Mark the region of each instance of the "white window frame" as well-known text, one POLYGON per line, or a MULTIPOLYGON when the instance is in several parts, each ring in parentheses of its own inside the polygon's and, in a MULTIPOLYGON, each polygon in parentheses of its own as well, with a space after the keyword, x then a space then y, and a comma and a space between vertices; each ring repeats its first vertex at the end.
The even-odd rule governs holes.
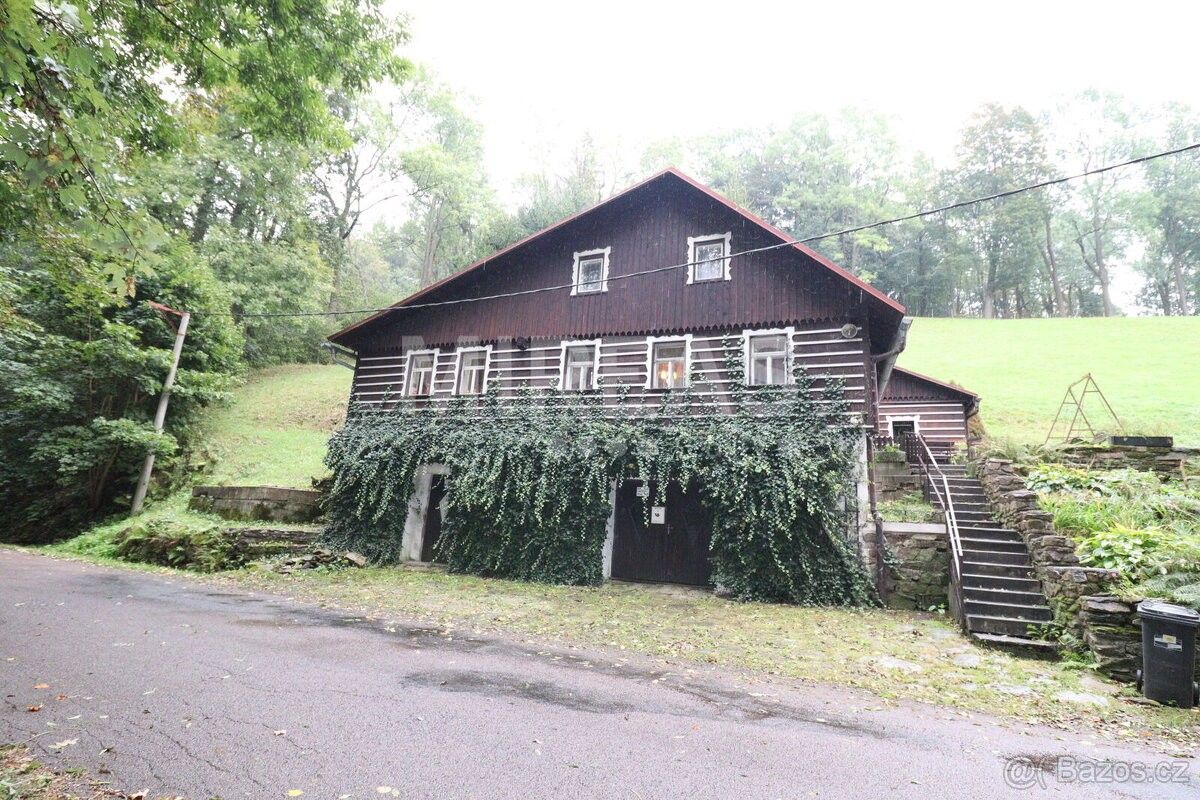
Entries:
POLYGON ((691 386, 692 355, 692 334, 681 335, 654 337, 647 337, 647 351, 646 360, 647 376, 645 388, 660 391, 671 391, 673 390, 654 387, 654 353, 656 344, 684 343, 684 375, 685 381, 683 389, 691 386))
POLYGON ((592 339, 588 340, 569 340, 561 342, 560 355, 560 376, 559 388, 563 391, 587 391, 596 389, 598 385, 600 362, 601 339, 592 339), (567 389, 568 352, 570 349, 589 346, 593 348, 592 378, 591 385, 582 389, 567 389))
POLYGON ((918 415, 886 415, 885 418, 887 425, 889 438, 895 439, 894 429, 892 423, 897 421, 904 422, 912 421, 914 428, 913 433, 920 434, 920 419, 918 415))
POLYGON ((432 397, 436 392, 436 383, 439 352, 437 348, 431 349, 412 350, 408 353, 405 365, 404 397, 432 397), (433 359, 431 370, 430 389, 429 394, 411 394, 411 382, 413 375, 412 363, 415 356, 430 355, 433 359))
POLYGON ((752 338, 763 336, 783 335, 785 339, 785 377, 784 386, 794 384, 794 327, 789 326, 784 328, 766 329, 745 329, 742 334, 743 340, 743 364, 744 370, 743 381, 746 386, 771 386, 776 384, 755 384, 751 382, 752 373, 751 352, 750 343, 752 338))
POLYGON ((573 278, 570 296, 589 296, 608 292, 608 279, 611 250, 611 246, 603 248, 574 252, 573 278), (581 282, 580 267, 582 261, 591 259, 598 256, 602 257, 602 273, 599 290, 580 291, 581 282))
POLYGON ((491 345, 483 346, 460 347, 456 349, 453 373, 453 394, 465 396, 479 396, 486 393, 487 389, 491 358, 491 345), (468 352, 481 352, 485 354, 483 370, 483 380, 480 392, 464 393, 460 391, 462 355, 468 352))
POLYGON ((708 279, 700 281, 695 278, 696 256, 697 245, 709 243, 723 239, 725 255, 723 259, 723 280, 731 280, 731 261, 732 257, 731 238, 731 232, 726 232, 722 234, 713 234, 691 237, 687 239, 688 248, 687 259, 687 284, 700 283, 714 283, 721 279, 708 279))

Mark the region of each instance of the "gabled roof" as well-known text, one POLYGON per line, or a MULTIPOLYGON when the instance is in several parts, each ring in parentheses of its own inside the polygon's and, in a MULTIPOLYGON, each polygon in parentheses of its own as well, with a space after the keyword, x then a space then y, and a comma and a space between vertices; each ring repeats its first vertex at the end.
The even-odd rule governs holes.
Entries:
POLYGON ((979 395, 968 390, 960 386, 938 380, 934 378, 898 366, 894 366, 892 371, 896 374, 900 374, 912 379, 933 385, 960 395, 965 399, 979 399, 979 395))
MULTIPOLYGON (((549 233, 578 220, 616 201, 664 180, 678 180, 711 198, 783 242, 791 241, 791 236, 673 167, 669 167, 618 193, 520 240, 418 291, 389 307, 342 329, 328 337, 330 341, 337 342, 351 333, 372 327, 396 309, 414 305, 430 294, 484 268, 493 261, 549 233)), ((904 306, 814 250, 800 243, 792 243, 791 246, 840 278, 860 289, 875 302, 901 315, 905 313, 904 306)))

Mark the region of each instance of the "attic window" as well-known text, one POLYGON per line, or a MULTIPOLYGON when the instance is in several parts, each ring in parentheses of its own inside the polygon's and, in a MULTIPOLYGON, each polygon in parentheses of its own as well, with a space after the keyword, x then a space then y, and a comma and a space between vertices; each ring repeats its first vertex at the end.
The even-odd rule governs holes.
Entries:
POLYGON ((571 294, 578 295, 602 293, 607 291, 607 282, 609 262, 611 247, 574 253, 574 270, 571 294))
POLYGON ((730 250, 731 233, 727 233, 688 238, 688 284, 731 279, 730 264, 730 250))

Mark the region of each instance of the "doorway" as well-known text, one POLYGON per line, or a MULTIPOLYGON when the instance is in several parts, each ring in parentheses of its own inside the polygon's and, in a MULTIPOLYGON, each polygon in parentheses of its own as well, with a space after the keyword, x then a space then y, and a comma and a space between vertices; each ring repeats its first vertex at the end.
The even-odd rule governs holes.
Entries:
POLYGON ((615 579, 704 586, 710 583, 709 547, 711 538, 712 518, 695 491, 686 492, 674 482, 668 484, 660 521, 646 505, 655 501, 657 485, 632 480, 623 482, 617 489, 615 501, 611 576, 615 579))
POLYGON ((438 562, 436 548, 441 536, 443 519, 442 514, 442 503, 446 494, 446 474, 433 474, 431 478, 422 535, 422 542, 420 556, 420 562, 438 562))

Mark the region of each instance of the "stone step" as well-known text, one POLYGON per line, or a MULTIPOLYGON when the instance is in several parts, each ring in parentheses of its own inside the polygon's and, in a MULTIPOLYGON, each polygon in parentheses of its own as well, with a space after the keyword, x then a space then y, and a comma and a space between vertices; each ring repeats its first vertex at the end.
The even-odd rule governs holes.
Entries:
POLYGON ((985 518, 968 514, 963 514, 956 509, 954 514, 955 520, 960 531, 971 528, 989 529, 993 530, 1003 528, 1002 522, 989 517, 985 518))
POLYGON ((1049 620, 1027 619, 1012 617, 968 613, 966 617, 968 630, 973 633, 984 633, 1005 635, 1033 639, 1030 633, 1049 620))
POLYGON ((971 637, 983 645, 999 647, 1008 650, 1013 650, 1033 655, 1052 655, 1059 649, 1059 645, 1055 642, 1037 639, 1031 639, 1025 636, 1010 636, 1002 634, 994 634, 978 632, 972 632, 971 637))
POLYGON ((1015 553, 1028 554, 1025 543, 1018 538, 1014 540, 992 539, 961 536, 960 540, 965 554, 967 550, 974 552, 1015 553))
POLYGON ((987 526, 966 526, 959 524, 958 529, 961 539, 972 538, 986 539, 998 541, 1013 541, 1024 542, 1018 532, 1010 528, 987 526))
POLYGON ((969 564, 977 563, 984 564, 1005 564, 1017 566, 1030 566, 1029 554, 1024 550, 1017 552, 1001 552, 989 550, 983 551, 964 547, 962 553, 962 559, 964 563, 969 564))
POLYGON ((971 589, 999 589, 1017 592, 1041 593, 1042 589, 1040 581, 1031 577, 1013 577, 997 574, 983 574, 963 571, 962 582, 964 591, 971 589))
POLYGON ((1028 565, 983 561, 964 561, 962 563, 962 574, 981 575, 1009 578, 1036 579, 1032 566, 1028 565))
POLYGON ((964 583, 962 590, 964 601, 976 601, 1007 605, 1045 607, 1046 601, 1040 590, 1031 590, 1021 591, 1003 588, 988 588, 968 585, 964 583))
POLYGON ((969 616, 975 615, 1009 619, 1015 619, 1030 622, 1048 622, 1053 618, 1050 609, 1045 605, 1011 603, 1007 602, 997 602, 964 596, 964 605, 969 616))

